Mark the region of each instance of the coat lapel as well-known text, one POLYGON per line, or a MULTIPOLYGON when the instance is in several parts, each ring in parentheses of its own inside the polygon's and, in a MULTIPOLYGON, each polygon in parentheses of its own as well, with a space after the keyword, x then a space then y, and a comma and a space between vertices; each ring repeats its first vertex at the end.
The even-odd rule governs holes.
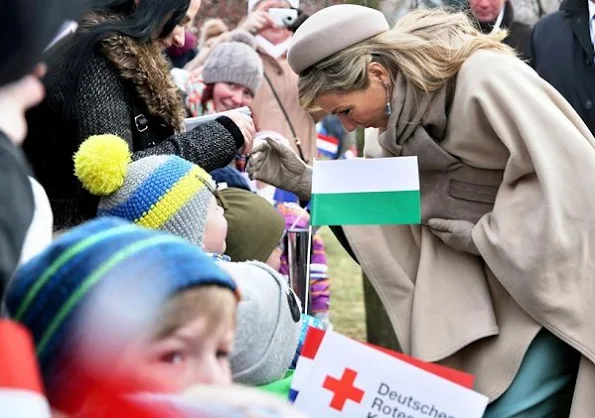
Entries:
POLYGON ((582 48, 590 59, 593 59, 594 55, 594 48, 591 39, 590 32, 589 13, 587 4, 587 0, 580 3, 576 2, 568 2, 566 5, 567 16, 570 20, 570 27, 582 48))

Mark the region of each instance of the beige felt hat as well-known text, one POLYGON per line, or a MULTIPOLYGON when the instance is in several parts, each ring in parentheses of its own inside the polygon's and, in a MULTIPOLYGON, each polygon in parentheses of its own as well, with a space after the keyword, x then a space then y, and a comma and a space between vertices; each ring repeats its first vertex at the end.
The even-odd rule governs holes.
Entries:
POLYGON ((384 16, 380 11, 363 6, 348 4, 327 7, 315 13, 303 23, 295 33, 287 56, 289 64, 294 72, 298 74, 315 64, 350 46, 389 30, 389 24, 384 16))

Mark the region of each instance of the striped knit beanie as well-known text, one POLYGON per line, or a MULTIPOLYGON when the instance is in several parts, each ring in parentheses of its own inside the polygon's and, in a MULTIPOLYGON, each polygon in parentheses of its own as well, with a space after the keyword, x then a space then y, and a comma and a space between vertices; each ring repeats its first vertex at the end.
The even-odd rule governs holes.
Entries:
POLYGON ((115 288, 134 288, 134 293, 126 297, 131 305, 137 300, 150 298, 156 310, 171 296, 190 287, 205 285, 218 285, 236 293, 236 283, 206 255, 199 248, 176 236, 140 227, 117 218, 105 217, 88 222, 65 233, 43 252, 18 269, 7 290, 6 297, 6 307, 11 318, 25 325, 33 336, 42 373, 51 402, 52 389, 68 373, 60 366, 77 340, 76 320, 81 318, 83 309, 89 306, 88 301, 100 291, 108 293, 115 288), (157 288, 159 295, 151 295, 157 288))
POLYGON ((74 157, 75 173, 86 189, 93 194, 101 196, 98 208, 98 216, 116 216, 148 228, 166 231, 185 238, 202 248, 208 211, 215 188, 215 185, 210 175, 200 167, 175 155, 150 156, 132 162, 128 144, 122 139, 113 135, 100 135, 91 137, 82 144, 74 157))

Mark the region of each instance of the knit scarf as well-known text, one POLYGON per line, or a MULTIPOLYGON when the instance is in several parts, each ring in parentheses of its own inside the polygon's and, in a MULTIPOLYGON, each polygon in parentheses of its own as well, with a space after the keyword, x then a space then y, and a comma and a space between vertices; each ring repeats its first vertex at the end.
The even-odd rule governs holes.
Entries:
MULTIPOLYGON (((183 102, 169 73, 169 68, 161 47, 156 42, 142 43, 135 39, 118 33, 113 33, 101 41, 101 51, 119 71, 123 79, 132 81, 137 92, 146 104, 149 114, 162 119, 167 124, 178 132, 184 131, 184 123, 185 111, 183 102)), ((82 19, 80 27, 85 29, 107 21, 116 21, 122 17, 110 15, 91 13, 82 19)))

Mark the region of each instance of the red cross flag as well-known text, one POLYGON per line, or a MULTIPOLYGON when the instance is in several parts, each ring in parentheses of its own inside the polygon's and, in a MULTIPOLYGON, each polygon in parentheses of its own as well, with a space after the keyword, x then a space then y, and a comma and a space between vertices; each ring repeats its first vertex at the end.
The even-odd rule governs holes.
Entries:
MULTIPOLYGON (((326 331, 316 328, 311 327, 308 331, 293 378, 289 397, 290 401, 294 402, 298 395, 301 388, 307 386, 312 369, 313 363, 319 348, 326 334, 326 331)), ((454 369, 448 368, 438 364, 424 362, 416 358, 381 347, 370 344, 366 344, 370 347, 427 371, 466 388, 472 389, 474 385, 474 376, 454 369)))
POLYGON ((465 387, 437 375, 435 371, 428 371, 394 356, 331 331, 327 331, 309 368, 309 375, 306 384, 300 387, 295 406, 308 416, 371 418, 481 418, 487 406, 488 398, 465 387))

